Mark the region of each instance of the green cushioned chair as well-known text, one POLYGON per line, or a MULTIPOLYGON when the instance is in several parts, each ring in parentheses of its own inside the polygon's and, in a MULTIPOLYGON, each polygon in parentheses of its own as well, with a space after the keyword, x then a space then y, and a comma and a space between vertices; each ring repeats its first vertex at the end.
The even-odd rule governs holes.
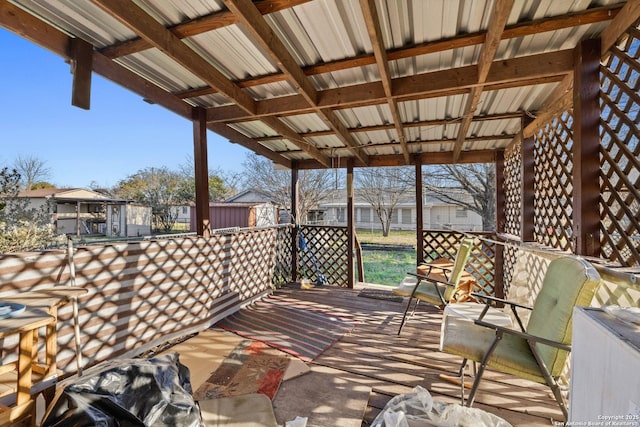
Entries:
MULTIPOLYGON (((554 260, 550 263, 543 280, 543 284, 532 308, 500 299, 477 295, 478 297, 487 298, 487 305, 477 320, 466 322, 453 322, 442 326, 441 351, 461 356, 464 358, 459 374, 464 381, 464 368, 468 360, 480 363, 474 382, 466 402, 468 406, 472 405, 484 371, 486 367, 522 378, 549 385, 563 413, 567 417, 566 405, 557 382, 562 372, 570 350, 572 315, 574 306, 589 306, 601 281, 598 273, 593 266, 580 257, 563 257, 554 260), (510 305, 513 312, 517 315, 517 308, 532 310, 526 330, 518 317, 517 318, 521 330, 515 330, 492 324, 482 320, 490 305, 491 301, 498 301, 510 305)), ((464 384, 462 380, 461 395, 464 404, 464 384)))
POLYGON ((401 284, 392 290, 393 294, 405 297, 409 297, 398 332, 399 336, 405 323, 407 315, 413 299, 416 298, 416 306, 421 301, 438 306, 445 306, 450 301, 461 278, 465 272, 465 268, 473 247, 473 241, 470 239, 463 239, 459 247, 453 264, 449 265, 424 263, 421 267, 427 270, 426 275, 413 273, 407 273, 412 277, 405 278, 401 284), (432 276, 437 274, 445 280, 432 276))

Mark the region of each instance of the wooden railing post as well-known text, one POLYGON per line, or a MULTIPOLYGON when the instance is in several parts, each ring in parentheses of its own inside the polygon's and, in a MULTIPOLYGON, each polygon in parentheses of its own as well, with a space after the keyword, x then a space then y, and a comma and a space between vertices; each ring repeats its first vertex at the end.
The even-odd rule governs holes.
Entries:
POLYGON ((415 163, 415 177, 416 183, 415 188, 416 210, 416 259, 417 265, 424 263, 424 245, 423 232, 424 228, 423 209, 423 189, 422 166, 421 156, 417 156, 415 163))
POLYGON ((207 131, 206 110, 200 107, 194 107, 193 112, 194 158, 196 209, 196 228, 197 234, 206 238, 210 238, 211 232, 209 201, 208 174, 207 147, 207 140, 206 133, 207 131))
MULTIPOLYGON (((495 165, 495 188, 496 194, 495 198, 496 206, 496 234, 503 233, 506 220, 505 208, 504 173, 504 150, 500 150, 496 152, 495 165)), ((494 291, 497 298, 505 298, 504 285, 504 249, 503 245, 495 244, 494 275, 494 291)))
POLYGON ((296 162, 292 162, 291 177, 291 198, 290 217, 293 225, 291 233, 291 270, 292 274, 291 281, 297 281, 298 271, 298 247, 297 243, 298 237, 298 230, 297 226, 300 222, 300 218, 297 218, 299 185, 298 180, 298 168, 296 162))
POLYGON ((534 162, 535 156, 535 142, 533 136, 526 137, 522 134, 522 130, 533 120, 528 117, 522 118, 521 131, 522 138, 521 151, 521 175, 522 179, 520 188, 521 194, 521 213, 520 238, 522 242, 530 242, 534 241, 535 235, 535 226, 534 222, 535 208, 535 191, 534 187, 535 171, 535 166, 534 162))
POLYGON ((348 255, 347 259, 348 267, 348 278, 347 283, 349 288, 354 288, 354 240, 355 232, 354 209, 354 194, 353 171, 353 160, 351 157, 347 162, 347 175, 346 179, 347 187, 347 229, 348 241, 347 245, 348 255))

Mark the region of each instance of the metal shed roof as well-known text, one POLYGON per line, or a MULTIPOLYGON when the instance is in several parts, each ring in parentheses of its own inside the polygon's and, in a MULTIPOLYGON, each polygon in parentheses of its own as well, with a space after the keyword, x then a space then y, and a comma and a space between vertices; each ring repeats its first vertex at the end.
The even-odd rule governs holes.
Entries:
POLYGON ((191 120, 196 109, 206 109, 207 128, 284 166, 305 168, 332 167, 353 158, 354 166, 409 165, 417 155, 423 163, 488 161, 496 150, 505 149, 521 130, 523 116, 533 117, 572 85, 573 49, 582 39, 597 37, 612 21, 626 2, 614 0, 497 0, 475 1, 437 0, 261 0, 253 2, 249 0, 0 0, 0 24, 63 56, 77 66, 92 66, 92 70, 191 120), (91 48, 90 60, 75 53, 78 45, 91 48))

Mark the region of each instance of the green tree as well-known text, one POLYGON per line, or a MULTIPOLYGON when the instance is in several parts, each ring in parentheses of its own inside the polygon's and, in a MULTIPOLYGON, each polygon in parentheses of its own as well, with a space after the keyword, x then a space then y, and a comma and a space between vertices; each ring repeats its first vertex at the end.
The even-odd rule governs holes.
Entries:
MULTIPOLYGON (((223 200, 236 192, 235 177, 232 175, 225 174, 221 169, 207 171, 208 173, 209 201, 218 201, 223 200)), ((184 181, 183 188, 190 201, 195 201, 195 174, 193 157, 189 156, 184 163, 179 166, 179 173, 184 181)))
POLYGON ((41 208, 31 208, 27 199, 17 197, 21 187, 21 175, 17 170, 5 167, 0 170, 0 253, 7 253, 40 250, 63 241, 63 237, 56 235, 55 230, 51 222, 48 206, 41 208))
POLYGON ((192 200, 189 185, 181 174, 170 170, 166 167, 157 168, 150 167, 141 170, 119 182, 114 190, 115 194, 121 198, 134 200, 151 206, 154 229, 169 232, 174 227, 178 214, 177 206, 186 204, 192 200))

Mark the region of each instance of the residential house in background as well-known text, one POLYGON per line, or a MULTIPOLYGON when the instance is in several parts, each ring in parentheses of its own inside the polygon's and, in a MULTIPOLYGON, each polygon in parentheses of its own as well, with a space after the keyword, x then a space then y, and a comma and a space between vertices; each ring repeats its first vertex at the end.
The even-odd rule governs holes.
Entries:
POLYGON ((18 197, 28 199, 28 208, 46 208, 51 214, 52 221, 58 234, 82 236, 133 237, 151 234, 151 207, 143 206, 130 200, 112 198, 102 193, 88 189, 76 188, 67 188, 61 189, 56 188, 52 189, 40 189, 20 192, 18 197))
MULTIPOLYGON (((454 204, 437 199, 433 193, 425 191, 423 198, 423 225, 425 229, 451 229, 463 231, 482 231, 482 217, 477 213, 454 204)), ((346 212, 347 206, 345 189, 332 192, 319 204, 317 209, 308 214, 307 223, 326 225, 347 225, 346 212)), ((416 206, 414 193, 408 192, 401 197, 392 216, 390 230, 416 230, 416 206)), ((360 196, 356 189, 354 197, 355 228, 366 230, 381 230, 382 226, 372 206, 360 196)), ((465 194, 460 197, 471 197, 465 194)))

